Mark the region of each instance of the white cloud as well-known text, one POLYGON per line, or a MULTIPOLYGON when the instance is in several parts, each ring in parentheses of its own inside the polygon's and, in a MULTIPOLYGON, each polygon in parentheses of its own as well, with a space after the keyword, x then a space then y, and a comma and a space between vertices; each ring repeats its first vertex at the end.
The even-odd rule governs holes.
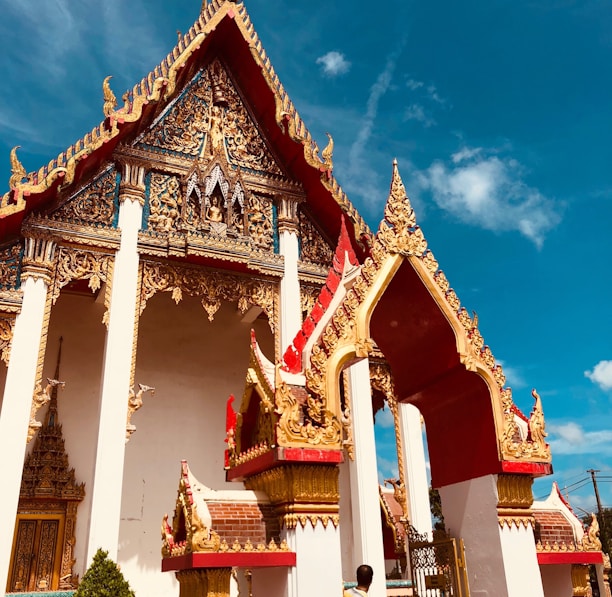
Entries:
POLYGON ((612 430, 586 431, 579 425, 574 422, 569 422, 564 424, 549 424, 547 427, 549 434, 548 439, 553 454, 560 455, 595 454, 604 455, 608 455, 612 454, 612 430))
POLYGON ((585 376, 598 385, 603 391, 612 390, 612 360, 602 360, 594 367, 592 371, 585 371, 585 376))
POLYGON ((515 367, 510 366, 503 361, 499 359, 498 364, 502 366, 506 381, 509 386, 515 389, 523 388, 527 385, 522 375, 519 370, 515 367))
POLYGON ((441 97, 438 93, 437 88, 433 85, 429 85, 427 88, 428 97, 432 100, 440 104, 444 104, 446 100, 441 97))
POLYGON ((431 126, 436 124, 435 120, 428 115, 422 105, 414 103, 409 106, 406 109, 404 113, 404 120, 414 120, 419 122, 423 124, 423 126, 427 128, 431 126))
POLYGON ((392 428, 394 425, 394 420, 393 415, 389 408, 385 408, 378 411, 376 415, 376 419, 375 423, 383 428, 392 428))
POLYGON ((473 148, 465 147, 457 152, 451 155, 451 160, 456 164, 470 159, 478 155, 482 152, 482 148, 473 148))
POLYGON ((579 445, 584 443, 585 439, 585 433, 581 426, 574 422, 570 422, 562 425, 551 425, 550 430, 557 435, 559 435, 562 440, 572 445, 579 445))
POLYGON ((316 59, 316 63, 321 65, 324 74, 329 77, 336 77, 340 75, 345 74, 350 70, 351 63, 345 59, 345 55, 337 51, 331 51, 316 59))
POLYGON ((410 90, 414 91, 424 86, 424 84, 422 81, 418 81, 414 79, 409 79, 406 81, 406 85, 410 90))
POLYGON ((524 169, 516 160, 493 155, 482 148, 464 148, 451 156, 450 166, 439 160, 435 161, 426 171, 420 173, 422 186, 430 191, 437 205, 464 222, 493 231, 518 231, 541 248, 546 233, 559 223, 560 217, 557 206, 537 189, 528 185, 523 179, 524 169))

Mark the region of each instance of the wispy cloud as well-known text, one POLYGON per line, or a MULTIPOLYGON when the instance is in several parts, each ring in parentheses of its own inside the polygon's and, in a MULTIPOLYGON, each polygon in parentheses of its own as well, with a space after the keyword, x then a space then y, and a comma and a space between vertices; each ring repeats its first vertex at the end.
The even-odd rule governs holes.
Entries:
POLYGON ((612 390, 612 360, 603 360, 598 363, 595 366, 591 371, 585 371, 585 376, 600 387, 604 391, 612 390))
POLYGON ((406 81, 406 85, 410 90, 414 91, 423 87, 425 82, 419 81, 411 78, 406 81))
POLYGON ((345 74, 350 70, 351 64, 346 58, 343 53, 336 51, 331 51, 317 58, 316 63, 320 65, 324 74, 329 77, 336 77, 345 74))
POLYGON ((515 389, 520 389, 526 387, 526 383, 523 377, 518 368, 509 365, 505 362, 499 359, 498 364, 502 366, 505 377, 508 385, 515 389))
POLYGON ((390 88, 398 59, 405 44, 403 39, 397 49, 388 56, 383 70, 379 73, 375 82, 370 89, 366 105, 366 111, 362 119, 355 139, 350 148, 349 157, 347 182, 345 184, 346 190, 369 200, 375 196, 377 202, 384 198, 384 194, 380 192, 379 175, 372 166, 370 160, 365 159, 365 150, 371 138, 373 129, 378 113, 380 101, 390 88))
POLYGON ((414 120, 423 124, 424 127, 427 128, 436 124, 436 121, 430 116, 426 112, 424 107, 420 104, 414 103, 407 107, 404 113, 404 120, 414 120))
POLYGON ((536 188, 530 186, 524 181, 525 169, 518 161, 510 157, 503 157, 490 150, 466 147, 451 156, 450 165, 440 160, 434 161, 428 169, 420 173, 422 187, 429 190, 436 204, 462 221, 492 231, 518 231, 533 242, 537 247, 541 247, 546 233, 556 226, 560 221, 559 207, 536 188))
POLYGON ((547 427, 549 434, 548 438, 553 454, 561 455, 574 454, 601 454, 612 455, 612 430, 585 431, 582 426, 574 422, 570 422, 562 424, 549 424, 547 427))

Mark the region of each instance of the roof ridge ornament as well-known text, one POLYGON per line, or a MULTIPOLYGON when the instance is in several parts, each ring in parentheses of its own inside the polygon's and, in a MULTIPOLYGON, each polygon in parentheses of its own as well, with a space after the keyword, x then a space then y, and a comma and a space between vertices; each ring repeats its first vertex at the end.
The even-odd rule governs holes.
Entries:
POLYGON ((17 157, 17 149, 21 149, 21 146, 17 145, 10 150, 11 175, 9 181, 9 185, 10 189, 14 189, 27 177, 27 173, 25 169, 17 157))
POLYGON ((117 100, 115 95, 110 87, 109 80, 113 77, 110 75, 104 79, 102 87, 103 87, 103 99, 104 97, 103 112, 106 118, 110 117, 113 112, 117 106, 117 100))

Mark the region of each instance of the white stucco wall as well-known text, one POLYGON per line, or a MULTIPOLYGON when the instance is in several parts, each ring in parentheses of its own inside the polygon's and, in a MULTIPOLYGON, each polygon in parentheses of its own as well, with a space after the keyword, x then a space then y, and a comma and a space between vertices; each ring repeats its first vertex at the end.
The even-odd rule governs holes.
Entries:
MULTIPOLYGON (((93 295, 89 296, 62 293, 53 307, 51 313, 43 378, 54 377, 60 336, 63 337, 60 378, 66 385, 58 394, 59 419, 62 425, 66 451, 68 455, 70 467, 75 469, 76 481, 85 483, 85 498, 78 507, 74 552, 76 563, 74 569, 81 577, 85 570, 85 556, 91 507, 91 495, 97 436, 97 422, 105 331, 102 319, 105 310, 102 300, 95 301, 93 295)), ((44 420, 44 415, 41 410, 37 419, 44 420)))
POLYGON ((156 387, 155 395, 145 394, 143 407, 133 416, 132 422, 137 428, 126 448, 119 553, 119 562, 137 593, 149 597, 165 597, 178 591, 174 575, 159 573, 161 556, 160 524, 165 512, 172 516, 178 485, 181 459, 187 459, 194 474, 200 482, 214 489, 239 488, 242 484, 226 483, 223 458, 224 452, 226 400, 232 392, 236 397, 235 408, 239 408, 249 359, 249 333, 253 326, 265 353, 273 359, 273 340, 267 321, 259 319, 252 324, 243 323, 234 304, 224 304, 210 323, 198 299, 186 297, 177 307, 168 294, 159 294, 149 301, 140 322, 135 382, 156 387))
POLYGON ((545 597, 571 597, 573 593, 571 578, 571 565, 544 565, 540 566, 540 570, 545 597))
MULTIPOLYGON (((215 489, 240 488, 242 484, 226 484, 223 463, 226 400, 231 392, 236 396, 235 408, 239 407, 248 366, 250 329, 254 328, 264 352, 273 359, 273 337, 266 320, 259 319, 252 323, 243 323, 235 305, 224 303, 211 323, 198 300, 188 296, 177 306, 165 292, 150 299, 140 321, 135 381, 156 387, 155 395, 145 394, 143 407, 133 415, 132 422, 137 428, 126 448, 118 563, 137 594, 155 597, 178 595, 178 586, 173 573, 160 573, 161 553, 160 525, 164 513, 173 514, 178 484, 181 459, 187 459, 198 480, 215 489)), ((54 375, 59 335, 64 337, 60 376, 67 386, 59 393, 59 414, 71 467, 75 468, 77 480, 85 482, 86 496, 78 511, 75 552, 75 573, 83 574, 93 481, 103 352, 106 329, 102 323, 104 308, 101 300, 95 301, 93 297, 63 293, 52 310, 44 375, 50 378, 54 375)))

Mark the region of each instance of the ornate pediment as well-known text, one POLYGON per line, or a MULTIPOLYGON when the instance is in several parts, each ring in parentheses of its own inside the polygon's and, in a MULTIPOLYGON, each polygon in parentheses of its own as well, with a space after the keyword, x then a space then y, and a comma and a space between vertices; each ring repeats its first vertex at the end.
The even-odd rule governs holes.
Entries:
POLYGON ((304 210, 300 209, 299 214, 300 257, 303 262, 315 264, 329 269, 332 265, 334 250, 328 240, 324 237, 319 228, 312 219, 304 210))
POLYGON ((114 165, 110 165, 94 177, 72 195, 50 214, 51 219, 72 223, 99 226, 113 226, 118 213, 117 197, 118 193, 117 172, 114 165))
POLYGON ((229 74, 219 60, 215 60, 197 74, 154 123, 150 129, 138 138, 136 147, 154 152, 188 158, 195 158, 210 161, 222 160, 229 164, 232 169, 239 168, 254 172, 277 175, 282 175, 281 169, 273 156, 229 74))

